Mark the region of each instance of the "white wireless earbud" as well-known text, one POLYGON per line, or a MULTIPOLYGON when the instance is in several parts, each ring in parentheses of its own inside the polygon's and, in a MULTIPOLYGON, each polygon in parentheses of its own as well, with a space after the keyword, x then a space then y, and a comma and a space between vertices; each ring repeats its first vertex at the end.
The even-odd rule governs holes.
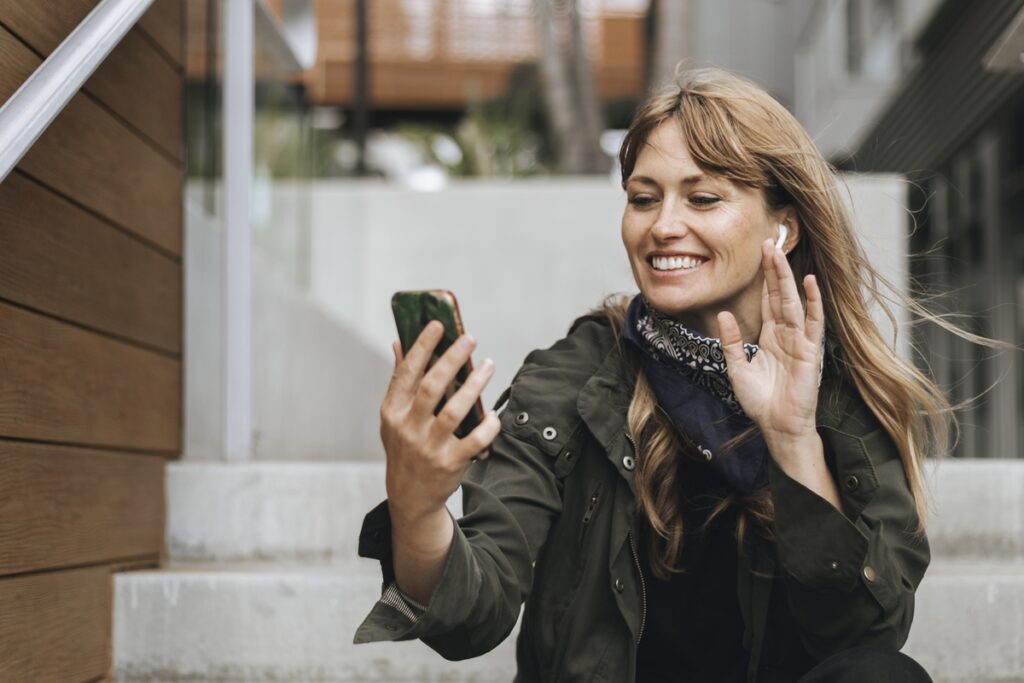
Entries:
POLYGON ((784 224, 779 224, 779 235, 775 243, 775 248, 782 248, 788 235, 788 227, 784 224))

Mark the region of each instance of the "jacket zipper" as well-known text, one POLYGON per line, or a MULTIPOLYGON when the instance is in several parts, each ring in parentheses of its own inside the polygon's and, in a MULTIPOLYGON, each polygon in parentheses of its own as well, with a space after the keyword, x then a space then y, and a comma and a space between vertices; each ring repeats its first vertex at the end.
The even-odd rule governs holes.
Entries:
POLYGON ((597 507, 601 490, 599 486, 593 494, 590 500, 584 516, 582 522, 584 525, 589 524, 597 507))
POLYGON ((632 531, 628 536, 629 543, 632 553, 635 565, 637 569, 641 587, 642 607, 640 625, 637 638, 637 645, 639 645, 643 634, 645 623, 647 607, 646 598, 646 586, 634 541, 632 531))
MULTIPOLYGON (((628 540, 640 582, 642 602, 641 605, 641 618, 637 638, 637 645, 639 645, 642 638, 645 625, 647 607, 646 596, 646 586, 639 560, 638 552, 636 548, 632 531, 628 535, 628 540)), ((628 430, 626 430, 625 435, 632 447, 635 459, 637 455, 637 449, 636 444, 628 430)))

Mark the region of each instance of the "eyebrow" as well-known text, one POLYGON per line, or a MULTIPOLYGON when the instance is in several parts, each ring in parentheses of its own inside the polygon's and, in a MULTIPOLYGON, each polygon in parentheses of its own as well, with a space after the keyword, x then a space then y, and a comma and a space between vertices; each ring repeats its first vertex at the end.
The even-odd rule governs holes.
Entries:
MULTIPOLYGON (((634 182, 651 185, 659 185, 653 178, 646 176, 631 175, 627 180, 627 184, 634 182)), ((701 181, 707 179, 706 175, 702 173, 698 173, 684 177, 680 184, 693 184, 701 181)))

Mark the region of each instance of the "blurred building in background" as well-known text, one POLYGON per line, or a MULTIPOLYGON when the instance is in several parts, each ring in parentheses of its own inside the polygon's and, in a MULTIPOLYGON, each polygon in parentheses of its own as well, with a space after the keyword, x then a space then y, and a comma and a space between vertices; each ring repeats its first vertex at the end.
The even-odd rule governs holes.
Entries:
MULTIPOLYGON (((366 3, 371 85, 371 109, 386 121, 400 112, 413 116, 426 112, 457 117, 473 102, 504 96, 515 68, 523 63, 535 63, 542 57, 542 47, 536 26, 533 0, 377 0, 366 3)), ((644 15, 649 0, 589 0, 579 3, 586 46, 602 102, 626 99, 635 100, 644 91, 644 15)), ((355 95, 354 77, 357 46, 354 3, 320 0, 316 4, 321 29, 317 63, 304 77, 313 105, 352 108, 355 95)))
MULTIPOLYGON (((1024 0, 1003 0, 970 3, 951 0, 820 0, 810 4, 801 30, 796 63, 796 112, 823 150, 844 169, 868 173, 899 173, 908 179, 910 269, 920 301, 970 332, 1020 347, 1024 342, 1024 17, 1024 0)), ((1014 457, 1024 448, 1024 368, 1016 351, 993 352, 929 324, 916 326, 911 333, 919 351, 918 360, 930 369, 955 405, 960 405, 961 437, 955 454, 970 457, 1014 457)))
MULTIPOLYGON (((932 307, 939 312, 963 315, 955 319, 968 331, 1021 347, 1024 343, 1024 60, 1024 0, 993 0, 973 3, 946 1, 937 5, 927 21, 896 32, 909 55, 891 80, 888 96, 860 132, 845 167, 864 172, 898 172, 907 176, 913 187, 908 207, 915 217, 916 229, 910 234, 911 272, 932 307)), ((957 454, 971 457, 1018 455, 1024 446, 1024 364, 1018 351, 994 353, 929 325, 914 330, 922 357, 955 404, 965 402, 960 412, 962 432, 957 454)), ((864 51, 861 61, 868 65, 870 52, 864 51)))

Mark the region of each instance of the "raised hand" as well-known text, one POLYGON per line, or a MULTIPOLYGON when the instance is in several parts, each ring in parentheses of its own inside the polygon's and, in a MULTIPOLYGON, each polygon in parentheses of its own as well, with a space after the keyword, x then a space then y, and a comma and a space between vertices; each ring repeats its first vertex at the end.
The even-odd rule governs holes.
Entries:
POLYGON ((459 369, 467 362, 475 345, 471 337, 463 335, 427 371, 427 365, 444 330, 440 322, 434 321, 428 324, 404 359, 398 342, 394 342, 395 370, 380 410, 381 422, 380 433, 387 457, 386 481, 389 505, 393 514, 411 520, 443 510, 447 498, 460 486, 463 474, 473 458, 492 442, 500 430, 499 418, 491 411, 470 434, 459 440, 453 433, 470 410, 494 372, 493 362, 486 360, 470 374, 467 380, 435 416, 434 412, 459 369))
POLYGON ((807 303, 806 314, 799 298, 795 278, 782 250, 767 240, 762 244, 762 261, 764 280, 761 310, 762 324, 758 345, 759 350, 752 361, 748 362, 742 344, 740 329, 731 312, 718 313, 719 332, 733 390, 744 411, 760 428, 770 448, 773 442, 790 442, 816 436, 815 416, 817 401, 821 346, 824 330, 824 313, 820 291, 813 275, 807 275, 803 282, 807 303))

